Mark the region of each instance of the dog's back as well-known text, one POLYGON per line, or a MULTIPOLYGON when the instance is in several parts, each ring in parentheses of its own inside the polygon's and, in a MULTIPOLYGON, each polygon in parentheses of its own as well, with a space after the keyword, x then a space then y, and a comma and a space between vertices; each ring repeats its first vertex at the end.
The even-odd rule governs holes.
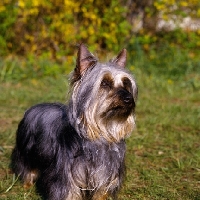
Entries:
POLYGON ((22 179, 26 179, 27 173, 30 169, 36 168, 38 164, 48 165, 53 155, 57 152, 54 152, 56 148, 55 145, 59 145, 54 141, 58 140, 58 135, 61 131, 66 125, 64 121, 66 117, 66 106, 62 104, 56 103, 45 103, 43 104, 39 104, 32 107, 26 111, 23 118, 19 124, 16 137, 16 146, 12 154, 12 165, 13 171, 17 174, 19 174, 22 179), (41 154, 41 159, 39 158, 41 154))

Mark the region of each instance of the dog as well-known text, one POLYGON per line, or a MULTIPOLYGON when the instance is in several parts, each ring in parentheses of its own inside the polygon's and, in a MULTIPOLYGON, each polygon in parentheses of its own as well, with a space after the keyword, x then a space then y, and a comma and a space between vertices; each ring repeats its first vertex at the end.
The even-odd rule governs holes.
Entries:
POLYGON ((50 200, 105 200, 109 198, 117 199, 117 193, 122 183, 125 170, 125 139, 133 130, 135 126, 135 109, 138 91, 136 82, 132 75, 125 69, 127 57, 127 52, 125 48, 114 58, 108 62, 103 64, 98 62, 98 60, 88 49, 84 44, 80 44, 79 46, 75 68, 70 78, 71 94, 67 105, 59 103, 44 103, 35 105, 26 111, 23 118, 19 124, 16 136, 16 144, 12 153, 11 164, 13 172, 21 179, 25 187, 29 187, 36 182, 36 188, 43 199, 50 200))

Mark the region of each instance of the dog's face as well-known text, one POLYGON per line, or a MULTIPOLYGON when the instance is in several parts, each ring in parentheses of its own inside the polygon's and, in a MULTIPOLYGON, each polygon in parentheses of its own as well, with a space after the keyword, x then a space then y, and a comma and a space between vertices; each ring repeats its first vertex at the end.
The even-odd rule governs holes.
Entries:
POLYGON ((73 114, 75 121, 75 126, 79 134, 92 140, 102 138, 110 142, 118 142, 132 132, 135 124, 134 119, 134 115, 135 104, 137 97, 137 88, 134 78, 124 69, 126 62, 126 51, 124 48, 116 58, 105 64, 98 63, 96 58, 92 55, 84 45, 80 45, 77 60, 77 64, 72 77, 72 83, 73 89, 72 98, 73 114))

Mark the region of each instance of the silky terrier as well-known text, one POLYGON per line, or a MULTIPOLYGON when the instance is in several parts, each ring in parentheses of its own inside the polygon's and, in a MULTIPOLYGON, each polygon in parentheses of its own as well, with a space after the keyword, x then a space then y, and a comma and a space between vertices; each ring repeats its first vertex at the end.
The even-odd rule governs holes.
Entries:
POLYGON ((26 111, 23 118, 19 124, 16 137, 16 145, 12 153, 12 161, 11 165, 14 172, 24 182, 24 187, 28 187, 36 182, 36 188, 43 199, 52 200, 105 200, 109 198, 116 199, 118 191, 121 185, 125 168, 124 160, 125 154, 125 138, 133 131, 135 124, 135 119, 134 114, 137 95, 137 86, 135 80, 132 76, 125 68, 127 56, 127 52, 124 48, 115 58, 104 64, 98 62, 97 58, 90 52, 84 44, 80 44, 78 52, 76 66, 70 77, 71 95, 67 105, 59 103, 44 103, 36 105, 26 111))

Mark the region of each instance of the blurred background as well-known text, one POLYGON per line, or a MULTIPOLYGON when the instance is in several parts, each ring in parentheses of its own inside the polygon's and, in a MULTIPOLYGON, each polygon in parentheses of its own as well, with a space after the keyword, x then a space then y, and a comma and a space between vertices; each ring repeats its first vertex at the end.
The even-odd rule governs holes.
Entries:
POLYGON ((129 58, 135 61, 139 60, 141 67, 144 67, 145 71, 151 72, 152 64, 155 71, 163 72, 175 76, 193 70, 200 68, 199 60, 200 36, 200 2, 197 0, 146 0, 109 0, 105 1, 97 0, 82 0, 78 1, 68 0, 3 0, 0 3, 0 63, 1 70, 0 75, 1 80, 30 78, 36 74, 38 76, 37 72, 41 75, 55 75, 61 72, 69 72, 76 49, 75 45, 82 42, 88 45, 92 51, 96 52, 99 57, 114 53, 125 47, 129 53, 129 58), (23 58, 31 68, 31 73, 24 65, 23 58), (49 59, 55 62, 53 66, 49 66, 49 59), (37 64, 42 62, 42 66, 37 64), (12 66, 8 63, 12 61, 12 66), (64 67, 59 66, 64 63, 64 67))

